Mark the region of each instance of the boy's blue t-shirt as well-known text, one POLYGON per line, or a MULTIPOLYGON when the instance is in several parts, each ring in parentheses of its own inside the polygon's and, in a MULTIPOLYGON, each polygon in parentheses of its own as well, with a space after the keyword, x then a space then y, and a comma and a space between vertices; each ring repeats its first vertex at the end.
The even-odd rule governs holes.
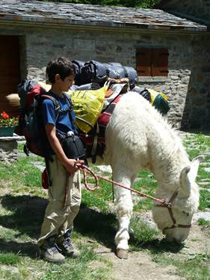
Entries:
MULTIPOLYGON (((49 124, 56 126, 56 128, 57 132, 63 135, 64 135, 69 131, 71 131, 76 132, 73 124, 70 118, 70 113, 60 113, 57 120, 56 119, 57 115, 55 111, 55 106, 52 100, 48 98, 47 98, 43 100, 42 105, 42 113, 43 117, 44 125, 49 124)), ((49 92, 52 96, 58 100, 60 107, 61 110, 65 111, 70 108, 67 99, 67 97, 63 95, 64 96, 60 97, 56 95, 51 92, 49 92)), ((71 115, 71 117, 73 121, 74 122, 76 118, 72 108, 71 115)))

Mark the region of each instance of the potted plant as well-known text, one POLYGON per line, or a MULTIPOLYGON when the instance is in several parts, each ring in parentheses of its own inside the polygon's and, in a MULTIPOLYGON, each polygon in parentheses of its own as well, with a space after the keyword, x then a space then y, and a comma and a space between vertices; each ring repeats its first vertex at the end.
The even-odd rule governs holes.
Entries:
POLYGON ((0 137, 5 136, 13 136, 15 126, 18 124, 18 118, 14 117, 10 117, 4 110, 0 115, 0 137))

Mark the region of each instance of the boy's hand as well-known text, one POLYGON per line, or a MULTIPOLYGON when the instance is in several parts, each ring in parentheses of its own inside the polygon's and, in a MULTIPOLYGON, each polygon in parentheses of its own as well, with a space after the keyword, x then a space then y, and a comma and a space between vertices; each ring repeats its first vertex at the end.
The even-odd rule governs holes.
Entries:
POLYGON ((84 161, 82 160, 68 159, 65 165, 66 170, 71 174, 79 170, 79 166, 80 168, 84 163, 84 161))
POLYGON ((84 164, 84 160, 79 160, 78 158, 75 163, 75 165, 78 169, 81 168, 84 164))

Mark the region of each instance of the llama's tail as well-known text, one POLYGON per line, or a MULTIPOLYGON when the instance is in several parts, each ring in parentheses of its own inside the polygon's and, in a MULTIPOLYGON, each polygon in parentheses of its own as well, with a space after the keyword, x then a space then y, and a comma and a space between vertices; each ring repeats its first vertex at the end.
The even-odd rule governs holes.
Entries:
POLYGON ((8 95, 7 94, 6 98, 9 102, 10 105, 14 107, 14 106, 19 107, 20 105, 20 98, 17 93, 12 93, 8 95))

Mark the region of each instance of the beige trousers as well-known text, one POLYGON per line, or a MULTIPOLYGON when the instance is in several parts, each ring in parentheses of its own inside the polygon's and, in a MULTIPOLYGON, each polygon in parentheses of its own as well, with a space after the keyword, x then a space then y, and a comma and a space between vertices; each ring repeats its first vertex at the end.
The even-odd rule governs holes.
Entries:
POLYGON ((74 220, 79 211, 80 206, 81 202, 81 186, 80 173, 78 170, 74 175, 70 176, 65 169, 56 156, 53 156, 53 162, 50 162, 50 178, 53 184, 48 188, 49 201, 48 205, 45 211, 45 214, 43 224, 42 224, 40 237, 38 241, 38 245, 41 246, 45 239, 53 235, 57 235, 59 238, 63 236, 68 229, 72 229, 74 220))

